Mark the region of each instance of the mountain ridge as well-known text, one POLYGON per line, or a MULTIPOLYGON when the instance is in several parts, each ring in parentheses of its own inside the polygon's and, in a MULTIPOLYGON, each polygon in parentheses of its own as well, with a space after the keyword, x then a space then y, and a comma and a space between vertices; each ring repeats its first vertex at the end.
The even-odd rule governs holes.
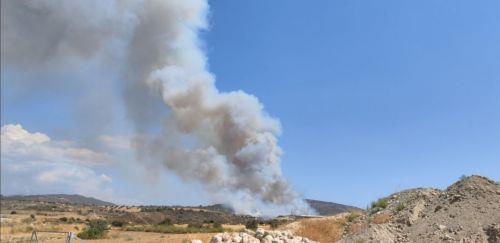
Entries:
MULTIPOLYGON (((54 203, 65 203, 75 205, 85 205, 108 206, 112 206, 116 204, 95 198, 76 194, 41 194, 37 195, 11 195, 7 196, 3 195, 1 197, 2 200, 34 201, 54 203)), ((352 211, 362 211, 362 209, 352 206, 325 201, 310 199, 305 199, 306 203, 320 215, 325 216, 352 211)), ((211 205, 201 206, 201 208, 209 209, 231 213, 235 213, 229 206, 222 204, 213 204, 211 205)))
POLYGON ((116 204, 102 200, 77 194, 38 194, 36 195, 11 195, 7 196, 3 195, 1 197, 2 200, 6 200, 29 201, 35 201, 53 203, 65 203, 75 205, 87 205, 108 206, 112 206, 116 204))

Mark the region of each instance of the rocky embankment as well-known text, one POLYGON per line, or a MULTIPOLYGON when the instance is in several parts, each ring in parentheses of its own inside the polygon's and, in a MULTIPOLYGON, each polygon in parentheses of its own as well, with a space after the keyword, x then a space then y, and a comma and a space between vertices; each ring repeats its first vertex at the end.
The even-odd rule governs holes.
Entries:
POLYGON ((298 236, 294 236, 291 232, 287 231, 266 231, 259 228, 255 232, 251 231, 235 233, 223 233, 215 235, 209 243, 314 243, 315 241, 310 240, 306 238, 298 236))
POLYGON ((487 178, 479 176, 470 176, 461 179, 443 191, 435 189, 413 189, 396 193, 378 202, 367 214, 351 220, 346 227, 357 228, 355 232, 348 233, 340 242, 450 242, 500 242, 500 184, 487 178))

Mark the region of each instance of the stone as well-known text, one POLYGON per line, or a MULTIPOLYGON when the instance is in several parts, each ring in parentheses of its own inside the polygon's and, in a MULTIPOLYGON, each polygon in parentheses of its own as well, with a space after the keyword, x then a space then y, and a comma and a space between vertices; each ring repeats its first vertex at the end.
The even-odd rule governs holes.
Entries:
POLYGON ((247 233, 243 232, 230 234, 226 233, 221 233, 216 235, 211 239, 210 243, 313 243, 315 242, 306 238, 295 236, 289 231, 268 231, 258 228, 255 232, 247 233))

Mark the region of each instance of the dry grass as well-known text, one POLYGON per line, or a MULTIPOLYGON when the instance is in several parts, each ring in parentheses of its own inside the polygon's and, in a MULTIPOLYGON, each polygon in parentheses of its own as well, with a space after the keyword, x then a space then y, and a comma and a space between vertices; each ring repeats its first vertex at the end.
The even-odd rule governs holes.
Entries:
MULTIPOLYGON (((9 209, 6 214, 1 214, 0 227, 0 243, 13 242, 29 242, 32 230, 41 230, 60 231, 77 233, 87 226, 83 223, 78 222, 69 219, 74 218, 83 219, 97 217, 93 215, 84 216, 71 212, 41 212, 16 210, 18 214, 11 214, 9 209), (63 222, 59 219, 63 217, 69 218, 67 222, 63 222), (30 217, 31 213, 35 215, 35 219, 30 217)), ((125 231, 121 228, 114 228, 110 230, 106 239, 96 240, 87 240, 88 243, 95 242, 120 243, 123 242, 157 242, 180 243, 189 242, 193 239, 199 239, 208 243, 215 233, 200 233, 172 234, 148 232, 135 232, 125 231)), ((56 234, 39 232, 38 237, 41 242, 54 243, 63 242, 66 236, 65 234, 56 234)), ((223 227, 229 231, 237 231, 244 229, 244 225, 223 225, 223 227)))
MULTIPOLYGON (((235 225, 223 224, 222 226, 225 230, 234 231, 236 232, 245 230, 245 225, 239 224, 240 225, 235 225)), ((261 226, 259 226, 259 228, 264 228, 261 226)))
POLYGON ((87 242, 103 242, 110 243, 133 242, 157 242, 180 243, 189 242, 194 239, 199 239, 205 242, 210 242, 210 239, 216 234, 210 233, 205 233, 183 234, 167 234, 148 232, 131 232, 112 230, 108 234, 108 238, 100 240, 87 240, 87 242))
POLYGON ((344 229, 345 222, 345 218, 341 218, 331 217, 332 218, 312 219, 308 219, 300 221, 300 226, 295 233, 297 235, 308 238, 312 240, 317 241, 321 243, 329 243, 334 242, 341 239, 344 229))
POLYGON ((368 224, 363 222, 357 222, 359 223, 354 223, 350 225, 347 229, 347 233, 350 234, 355 234, 367 228, 368 226, 368 224))
POLYGON ((346 220, 349 222, 352 222, 357 219, 357 218, 361 216, 361 213, 357 212, 352 212, 347 216, 346 220))
POLYGON ((387 223, 390 219, 390 215, 386 214, 377 214, 373 216, 372 222, 376 224, 380 224, 387 223))

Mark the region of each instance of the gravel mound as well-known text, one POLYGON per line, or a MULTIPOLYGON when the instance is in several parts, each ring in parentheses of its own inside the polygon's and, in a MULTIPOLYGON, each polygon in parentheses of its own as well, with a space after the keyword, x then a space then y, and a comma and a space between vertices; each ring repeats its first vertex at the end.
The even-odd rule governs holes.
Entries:
POLYGON ((237 233, 221 233, 214 236, 210 242, 211 243, 267 243, 312 243, 316 242, 299 236, 294 236, 291 232, 287 231, 266 231, 259 228, 254 232, 250 231, 237 233))
POLYGON ((364 230, 345 237, 339 242, 479 242, 500 243, 500 184, 487 178, 479 176, 465 177, 453 184, 443 191, 435 189, 413 189, 400 192, 387 197, 385 207, 372 209, 371 214, 360 217, 352 223, 364 222, 368 225, 364 230), (384 222, 375 222, 377 218, 385 218, 381 216, 385 216, 388 220, 384 222))

